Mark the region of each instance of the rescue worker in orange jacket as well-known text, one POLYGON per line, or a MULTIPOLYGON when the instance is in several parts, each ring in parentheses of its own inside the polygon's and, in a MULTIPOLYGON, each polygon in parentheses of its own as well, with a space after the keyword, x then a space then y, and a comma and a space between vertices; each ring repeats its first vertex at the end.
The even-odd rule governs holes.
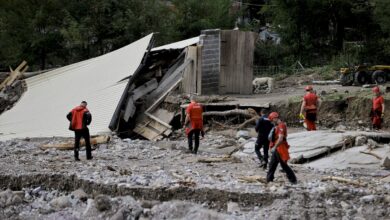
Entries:
POLYGON ((373 129, 381 129, 382 127, 382 123, 384 115, 385 107, 384 99, 382 95, 378 86, 377 86, 372 89, 372 90, 375 95, 375 96, 372 100, 372 107, 371 112, 370 114, 373 127, 373 129))
POLYGON ((67 118, 70 122, 69 129, 75 132, 75 136, 74 155, 76 161, 80 161, 79 156, 79 151, 80 141, 81 137, 83 137, 85 141, 86 145, 86 156, 87 160, 91 160, 93 158, 92 156, 89 130, 87 126, 90 125, 91 121, 92 121, 92 117, 88 109, 87 108, 87 103, 86 101, 82 101, 80 105, 74 108, 67 114, 67 118))
POLYGON ((270 146, 271 156, 268 173, 267 174, 267 182, 270 182, 274 180, 274 174, 276 170, 279 163, 286 174, 289 181, 293 184, 297 183, 297 179, 293 170, 288 166, 287 162, 290 158, 288 150, 289 146, 287 142, 287 129, 286 125, 279 117, 278 112, 272 112, 268 117, 270 121, 272 121, 275 126, 273 130, 272 129, 269 136, 270 142, 270 146))
POLYGON ((184 124, 184 126, 188 139, 188 145, 189 149, 193 154, 197 154, 199 146, 199 139, 200 133, 204 138, 203 123, 203 107, 201 104, 197 103, 195 99, 196 99, 195 96, 191 96, 191 102, 187 108, 186 111, 186 116, 184 124), (195 146, 193 149, 193 136, 195 136, 195 146))
POLYGON ((321 102, 320 98, 316 95, 314 91, 312 86, 306 86, 305 90, 307 92, 303 98, 299 116, 301 120, 303 118, 306 125, 306 129, 309 131, 316 130, 316 127, 315 122, 317 119, 317 114, 319 107, 320 109, 321 102))

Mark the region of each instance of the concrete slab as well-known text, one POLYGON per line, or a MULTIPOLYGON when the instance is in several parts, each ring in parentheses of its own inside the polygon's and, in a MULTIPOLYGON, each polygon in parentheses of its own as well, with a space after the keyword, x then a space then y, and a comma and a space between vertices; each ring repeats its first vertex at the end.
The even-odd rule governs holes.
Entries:
POLYGON ((373 132, 351 131, 342 132, 338 131, 326 130, 319 131, 307 131, 294 133, 289 135, 287 140, 290 145, 290 150, 289 148, 290 155, 293 161, 299 160, 305 162, 316 158, 322 155, 330 153, 345 146, 345 139, 350 139, 354 140, 358 136, 365 136, 368 138, 376 139, 377 140, 381 138, 390 138, 390 134, 382 132, 373 132))
MULTIPOLYGON (((328 156, 311 162, 304 165, 306 167, 308 167, 322 170, 329 169, 341 169, 354 168, 377 169, 375 170, 381 169, 380 164, 381 160, 380 160, 373 156, 361 153, 359 151, 367 151, 367 146, 361 146, 357 147, 350 148, 344 151, 340 151, 328 156)), ((384 147, 378 148, 371 151, 379 156, 390 155, 390 147, 384 147)))

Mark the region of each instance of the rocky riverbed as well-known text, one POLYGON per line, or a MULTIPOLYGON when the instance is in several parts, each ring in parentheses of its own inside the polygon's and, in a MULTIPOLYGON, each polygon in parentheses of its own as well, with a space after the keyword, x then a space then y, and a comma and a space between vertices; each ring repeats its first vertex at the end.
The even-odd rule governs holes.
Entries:
POLYGON ((73 161, 73 151, 41 150, 39 147, 46 143, 60 141, 62 139, 31 139, 0 142, 0 186, 3 190, 0 194, 0 219, 390 219, 390 172, 383 169, 363 166, 343 169, 314 169, 304 165, 291 165, 300 181, 295 185, 289 184, 283 172, 277 171, 275 182, 267 184, 263 182, 265 171, 258 166, 256 159, 248 144, 235 154, 232 160, 203 163, 201 159, 222 158, 241 145, 245 138, 228 136, 211 132, 203 139, 198 156, 187 152, 185 139, 181 138, 176 140, 155 142, 114 138, 109 143, 98 145, 93 152, 94 160, 87 161, 82 150, 81 162, 73 161), (329 176, 341 178, 332 180, 329 176))

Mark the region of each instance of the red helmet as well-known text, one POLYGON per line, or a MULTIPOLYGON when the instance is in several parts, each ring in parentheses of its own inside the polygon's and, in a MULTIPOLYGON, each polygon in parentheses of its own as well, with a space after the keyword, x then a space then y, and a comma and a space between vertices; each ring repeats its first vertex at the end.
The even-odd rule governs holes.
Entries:
POLYGON ((309 85, 305 87, 305 91, 309 91, 313 90, 313 87, 310 85, 309 85))
POLYGON ((377 86, 376 86, 372 88, 372 91, 375 93, 379 93, 380 92, 380 88, 377 86))
POLYGON ((279 118, 279 116, 277 112, 274 112, 270 113, 268 117, 270 121, 271 119, 271 121, 275 118, 279 118))

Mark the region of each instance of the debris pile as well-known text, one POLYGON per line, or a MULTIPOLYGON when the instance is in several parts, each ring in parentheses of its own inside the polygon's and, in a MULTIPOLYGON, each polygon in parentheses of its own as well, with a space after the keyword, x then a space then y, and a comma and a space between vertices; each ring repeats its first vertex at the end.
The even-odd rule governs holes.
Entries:
POLYGON ((14 70, 10 69, 10 73, 0 75, 0 114, 5 111, 11 108, 19 99, 26 90, 26 87, 24 81, 22 80, 23 74, 28 68, 26 61, 24 61, 14 70))
MULTIPOLYGON (((282 219, 297 218, 324 219, 344 216, 348 218, 368 218, 385 219, 390 213, 389 205, 390 201, 390 171, 380 167, 380 160, 370 155, 362 154, 358 150, 357 154, 378 161, 375 166, 358 165, 341 167, 332 157, 350 150, 363 148, 368 152, 368 146, 352 147, 323 158, 335 161, 323 169, 313 169, 313 164, 321 159, 302 165, 293 165, 299 180, 298 185, 290 185, 283 174, 277 173, 275 182, 269 184, 265 182, 265 171, 258 167, 253 151, 254 140, 248 132, 242 130, 231 135, 210 131, 201 144, 198 157, 187 153, 186 141, 183 136, 174 141, 164 141, 154 142, 139 140, 112 138, 109 142, 96 145, 94 152, 94 160, 90 161, 73 162, 73 151, 60 151, 54 148, 41 149, 42 145, 53 143, 52 139, 31 139, 0 142, 0 187, 4 190, 0 194, 0 206, 3 210, 0 214, 1 219, 15 218, 24 219, 34 218, 51 219, 59 217, 81 219, 117 219, 130 218, 153 219, 171 218, 188 219, 203 219, 211 216, 215 219, 282 219), (238 159, 238 153, 247 155, 238 159)), ((388 150, 388 146, 372 141, 367 141, 376 154, 384 155, 376 150, 388 150)), ((67 141, 59 138, 56 142, 67 141)))

